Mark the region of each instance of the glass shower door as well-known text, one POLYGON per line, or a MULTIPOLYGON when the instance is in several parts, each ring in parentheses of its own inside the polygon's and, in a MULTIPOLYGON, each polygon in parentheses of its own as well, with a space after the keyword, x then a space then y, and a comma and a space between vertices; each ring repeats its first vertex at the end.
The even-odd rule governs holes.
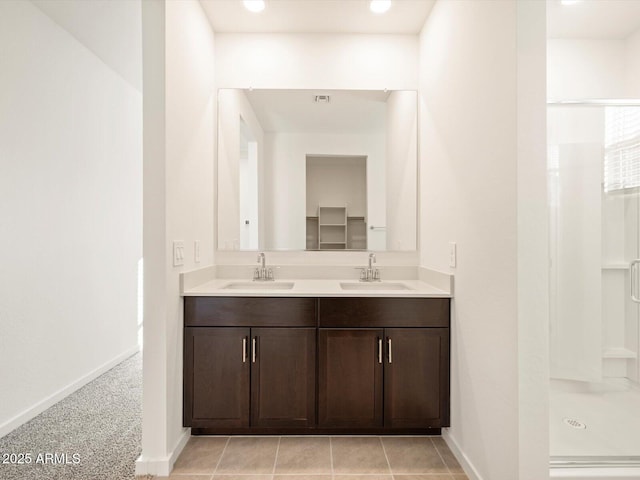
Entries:
POLYGON ((550 246, 551 313, 550 320, 551 377, 590 382, 599 381, 602 377, 602 360, 601 356, 602 336, 602 298, 600 294, 602 287, 602 197, 601 190, 602 176, 603 130, 604 126, 600 108, 596 109, 556 107, 549 110, 549 154, 550 246))
POLYGON ((638 360, 640 293, 640 107, 586 104, 580 105, 555 105, 548 108, 548 175, 550 234, 550 352, 551 377, 550 422, 552 464, 633 464, 640 459, 640 397, 638 360))

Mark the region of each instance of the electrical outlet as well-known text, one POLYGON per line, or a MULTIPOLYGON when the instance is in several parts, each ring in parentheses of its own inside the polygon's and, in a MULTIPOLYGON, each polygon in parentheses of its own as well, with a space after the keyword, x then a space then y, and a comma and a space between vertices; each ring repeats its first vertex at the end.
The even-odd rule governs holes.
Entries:
POLYGON ((449 267, 454 268, 457 266, 457 247, 455 242, 449 242, 449 267))
POLYGON ((199 263, 201 259, 200 258, 200 242, 199 240, 195 240, 194 245, 194 261, 197 263, 199 263))
POLYGON ((173 241, 173 266, 180 266, 184 265, 184 241, 173 241))

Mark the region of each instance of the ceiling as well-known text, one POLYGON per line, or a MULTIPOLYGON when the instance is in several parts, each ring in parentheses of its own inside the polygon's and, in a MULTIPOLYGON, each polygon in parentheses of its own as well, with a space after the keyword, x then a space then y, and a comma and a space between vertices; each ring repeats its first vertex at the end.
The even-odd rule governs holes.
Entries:
POLYGON ((385 132, 386 102, 389 93, 381 91, 355 91, 333 90, 316 91, 310 90, 245 90, 246 95, 262 127, 265 132, 362 134, 385 132), (331 96, 329 103, 315 103, 314 96, 323 94, 331 96))
POLYGON ((266 9, 259 13, 248 12, 243 6, 241 0, 200 0, 215 32, 252 33, 354 33, 377 34, 416 34, 420 32, 433 5, 436 0, 393 0, 390 10, 384 14, 373 14, 369 8, 369 0, 266 0, 266 9))
POLYGON ((547 25, 548 29, 547 36, 551 38, 579 38, 602 39, 624 39, 640 29, 640 0, 585 0, 573 5, 562 5, 559 0, 547 0, 547 25))

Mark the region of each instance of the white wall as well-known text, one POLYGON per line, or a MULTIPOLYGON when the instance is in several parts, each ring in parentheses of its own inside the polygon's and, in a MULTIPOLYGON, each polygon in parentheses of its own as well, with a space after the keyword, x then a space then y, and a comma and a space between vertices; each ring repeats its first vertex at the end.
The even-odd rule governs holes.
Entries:
POLYGON ((368 206, 367 221, 371 224, 384 225, 385 219, 384 170, 385 141, 384 136, 377 134, 289 134, 265 134, 265 170, 264 174, 265 202, 265 248, 304 250, 306 246, 306 155, 347 155, 367 157, 367 192, 381 192, 381 195, 367 195, 368 206))
POLYGON ((545 2, 517 1, 518 95, 517 119, 518 125, 517 139, 518 271, 518 417, 519 480, 540 480, 548 477, 549 439, 549 330, 548 219, 546 119, 546 8, 545 2))
POLYGON ((417 248, 417 153, 418 147, 417 134, 418 130, 417 99, 414 91, 394 91, 388 96, 386 122, 387 127, 386 138, 386 234, 387 250, 413 250, 417 248))
POLYGON ((554 100, 602 98, 607 99, 640 98, 640 29, 625 39, 548 39, 548 98, 554 100))
POLYGON ((548 80, 547 84, 548 98, 552 100, 580 99, 589 98, 622 98, 624 89, 625 63, 625 40, 569 39, 549 39, 547 51, 548 57, 548 80))
MULTIPOLYGON (((142 142, 142 93, 32 3, 24 1, 4 1, 0 3, 0 55, 3 64, 0 79, 0 219, 0 246, 6 254, 0 269, 0 362, 5 366, 0 373, 0 437, 89 380, 104 368, 137 350, 137 264, 142 255, 141 234, 142 142)), ((128 2, 127 9, 132 17, 140 16, 140 2, 128 2)), ((88 8, 87 16, 97 13, 88 8)))
POLYGON ((306 159, 306 216, 318 216, 318 206, 346 206, 348 216, 366 217, 367 212, 366 195, 366 157, 311 157, 306 159))
POLYGON ((628 98, 640 98, 640 29, 626 39, 625 46, 625 69, 625 93, 628 98))
POLYGON ((179 291, 179 272, 213 264, 213 252, 215 119, 216 103, 214 79, 214 35, 198 1, 165 2, 158 0, 142 1, 144 78, 144 219, 145 297, 143 428, 143 451, 136 467, 136 472, 167 475, 189 432, 182 427, 182 360, 183 306, 179 291), (172 240, 185 241, 185 266, 173 267, 172 240), (201 260, 198 265, 194 259, 194 243, 197 239, 201 245, 201 260))
POLYGON ((444 433, 450 444, 461 453, 472 477, 488 480, 541 479, 548 475, 548 444, 545 377, 546 271, 546 196, 544 110, 544 62, 545 30, 544 2, 488 1, 437 1, 420 36, 421 265, 455 274, 455 296, 452 313, 451 428, 444 433), (458 242, 457 268, 449 269, 449 241, 458 242), (533 336, 519 338, 519 329, 533 336), (530 294, 524 288, 534 286, 530 294))
MULTIPOLYGON (((217 240, 218 248, 228 250, 235 250, 240 248, 240 174, 239 170, 240 150, 240 118, 242 118, 254 137, 257 147, 258 179, 264 178, 261 174, 263 168, 264 132, 246 96, 242 90, 230 89, 223 89, 218 91, 218 140, 217 157, 218 199, 225 199, 217 204, 221 207, 217 211, 217 240)), ((258 200, 262 197, 262 184, 260 180, 257 187, 261 190, 258 194, 258 200)), ((260 210, 257 216, 262 217, 260 210)))
POLYGON ((142 92, 142 78, 141 17, 140 0, 129 1, 95 0, 88 1, 82 0, 31 0, 34 4, 74 37, 113 70, 138 90, 142 92))
POLYGON ((221 33, 216 36, 216 60, 217 70, 216 83, 219 88, 243 88, 310 89, 314 88, 331 89, 387 89, 392 90, 417 89, 417 67, 418 41, 415 35, 317 34, 239 34, 221 33))

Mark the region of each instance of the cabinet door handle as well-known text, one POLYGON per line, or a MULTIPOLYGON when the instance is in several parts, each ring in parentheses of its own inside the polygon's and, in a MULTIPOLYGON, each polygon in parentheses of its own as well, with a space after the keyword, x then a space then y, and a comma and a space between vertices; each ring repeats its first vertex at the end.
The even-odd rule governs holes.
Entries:
POLYGON ((256 341, 257 337, 254 337, 252 340, 252 362, 255 363, 256 361, 256 341))
POLYGON ((392 362, 392 341, 390 337, 387 337, 388 349, 388 363, 391 364, 392 362))
POLYGON ((246 363, 247 357, 247 337, 244 337, 242 340, 242 362, 245 363, 246 363))
POLYGON ((378 362, 379 364, 383 363, 382 354, 382 339, 380 338, 378 338, 378 362))

